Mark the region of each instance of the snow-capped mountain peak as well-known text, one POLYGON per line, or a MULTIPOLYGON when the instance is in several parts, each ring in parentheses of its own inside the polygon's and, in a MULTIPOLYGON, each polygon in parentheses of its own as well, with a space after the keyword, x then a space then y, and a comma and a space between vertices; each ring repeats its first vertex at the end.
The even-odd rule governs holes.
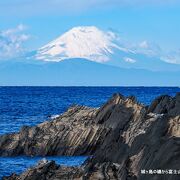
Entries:
POLYGON ((60 61, 71 58, 85 58, 93 61, 100 62, 105 62, 110 60, 109 56, 113 54, 115 49, 116 49, 127 52, 128 50, 119 46, 116 42, 117 37, 114 33, 109 31, 105 32, 100 30, 96 27, 92 26, 82 26, 78 27, 75 27, 70 30, 59 37, 53 41, 44 46, 37 51, 36 58, 41 60, 50 61, 60 61))

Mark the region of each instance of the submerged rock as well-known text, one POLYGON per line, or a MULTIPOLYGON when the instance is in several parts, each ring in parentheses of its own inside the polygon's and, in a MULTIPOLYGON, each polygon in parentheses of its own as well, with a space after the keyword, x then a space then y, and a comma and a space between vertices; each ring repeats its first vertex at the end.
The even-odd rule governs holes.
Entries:
MULTIPOLYGON (((24 127, 20 133, 1 136, 0 145, 0 155, 18 155, 22 154, 33 155, 41 154, 46 155, 86 155, 93 154, 93 157, 88 159, 84 165, 80 167, 63 167, 59 166, 55 169, 48 169, 44 176, 39 176, 39 179, 45 179, 49 180, 58 179, 73 179, 78 180, 82 179, 97 180, 105 179, 130 180, 180 180, 180 173, 179 169, 180 165, 180 93, 174 97, 166 96, 162 96, 158 98, 148 107, 138 103, 134 97, 126 98, 116 93, 105 105, 98 109, 94 109, 78 106, 71 108, 65 113, 58 118, 52 121, 44 123, 32 128, 24 127), (41 148, 35 146, 38 142, 41 148), (45 142, 44 146, 42 146, 43 141, 45 142), (47 175, 51 172, 51 176, 47 175)), ((24 177, 24 172, 21 176, 13 175, 8 179, 32 179, 33 176, 24 177)), ((36 169, 40 166, 38 165, 25 173, 32 172, 32 169, 36 169)), ((35 178, 37 173, 33 171, 35 178)), ((40 175, 43 174, 40 169, 40 175)))

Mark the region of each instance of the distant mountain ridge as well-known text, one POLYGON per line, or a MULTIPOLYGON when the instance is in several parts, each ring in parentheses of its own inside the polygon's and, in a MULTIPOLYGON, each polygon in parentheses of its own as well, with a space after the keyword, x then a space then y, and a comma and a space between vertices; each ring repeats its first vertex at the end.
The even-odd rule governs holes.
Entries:
POLYGON ((180 72, 156 72, 140 69, 133 69, 121 68, 89 61, 85 59, 71 59, 66 61, 56 62, 35 62, 37 61, 29 62, 0 62, 0 85, 9 86, 20 86, 18 85, 25 86, 180 86, 180 72))

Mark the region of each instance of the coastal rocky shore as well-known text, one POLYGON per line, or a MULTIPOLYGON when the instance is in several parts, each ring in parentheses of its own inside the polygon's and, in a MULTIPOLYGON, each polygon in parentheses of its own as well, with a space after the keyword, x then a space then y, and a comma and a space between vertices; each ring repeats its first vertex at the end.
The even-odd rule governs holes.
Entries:
POLYGON ((59 166, 53 161, 43 160, 36 165, 20 175, 12 174, 11 176, 2 178, 8 180, 80 180, 101 180, 105 179, 116 180, 180 180, 180 92, 175 97, 163 96, 157 97, 148 107, 136 101, 134 96, 127 98, 119 94, 115 94, 101 108, 92 108, 81 106, 74 106, 69 108, 65 113, 50 121, 47 121, 34 127, 22 127, 19 133, 7 134, 0 137, 0 156, 13 156, 24 155, 35 156, 40 155, 44 156, 49 155, 92 155, 81 167, 71 167, 59 166))

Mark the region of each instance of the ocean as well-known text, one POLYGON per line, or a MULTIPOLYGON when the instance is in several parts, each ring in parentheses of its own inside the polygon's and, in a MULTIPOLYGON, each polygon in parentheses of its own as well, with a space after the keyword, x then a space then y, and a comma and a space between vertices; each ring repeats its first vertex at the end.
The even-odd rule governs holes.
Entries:
MULTIPOLYGON (((173 96, 178 92, 180 92, 180 88, 176 87, 0 87, 0 134, 16 132, 24 125, 33 126, 51 118, 67 110, 69 106, 76 104, 88 106, 93 107, 99 107, 104 103, 115 93, 120 93, 126 96, 132 95, 136 96, 138 101, 146 105, 150 104, 152 100, 158 96, 166 94, 173 96)), ((23 156, 19 157, 0 158, 0 180, 3 175, 9 175, 13 172, 21 173, 23 171, 27 168, 37 163, 37 161, 42 157, 28 157, 23 156)), ((48 159, 52 159, 57 161, 60 164, 68 165, 69 166, 82 164, 87 157, 81 157, 48 157, 48 159)))

